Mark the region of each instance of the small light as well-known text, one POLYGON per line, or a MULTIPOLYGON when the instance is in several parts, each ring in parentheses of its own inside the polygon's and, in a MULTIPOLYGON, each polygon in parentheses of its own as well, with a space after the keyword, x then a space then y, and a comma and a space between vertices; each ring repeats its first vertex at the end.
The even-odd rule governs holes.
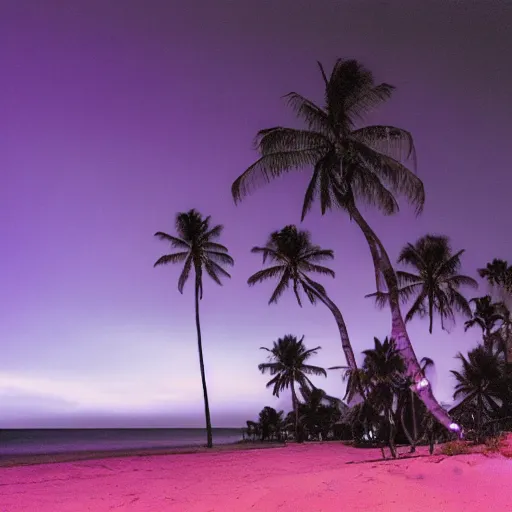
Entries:
POLYGON ((455 423, 451 423, 449 426, 449 429, 456 432, 460 431, 460 427, 459 425, 455 423))
POLYGON ((429 386, 429 382, 427 378, 422 378, 416 385, 416 389, 419 390, 423 389, 429 386))

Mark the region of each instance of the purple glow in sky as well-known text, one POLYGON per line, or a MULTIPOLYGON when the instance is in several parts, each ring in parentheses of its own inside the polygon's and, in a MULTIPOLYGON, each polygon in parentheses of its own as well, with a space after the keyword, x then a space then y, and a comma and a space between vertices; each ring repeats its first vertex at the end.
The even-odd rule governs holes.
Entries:
MULTIPOLYGON (((2 4, 0 27, 2 53, 0 163, 3 180, 0 189, 1 290, 0 309, 0 426, 203 426, 201 384, 198 368, 192 286, 181 296, 177 290, 178 268, 151 268, 167 247, 152 237, 158 229, 172 233, 175 213, 195 207, 226 227, 223 240, 236 260, 231 279, 221 288, 208 280, 201 306, 207 375, 214 426, 241 425, 267 404, 289 409, 288 397, 273 399, 256 367, 265 357, 258 348, 287 333, 304 335, 307 346, 323 346, 314 364, 329 366, 345 363, 334 321, 325 307, 306 305, 301 311, 289 295, 276 306, 266 306, 272 285, 249 289, 245 281, 262 264, 249 248, 264 243, 270 231, 298 221, 308 175, 284 177, 235 207, 230 195, 231 182, 255 159, 251 141, 259 128, 296 122, 280 97, 292 89, 321 102, 321 79, 316 66, 317 58, 330 68, 336 57, 357 58, 374 71, 377 79, 398 86, 394 98, 368 121, 394 124, 411 130, 416 139, 419 172, 427 191, 426 211, 417 220, 407 207, 396 217, 383 218, 373 211, 367 216, 395 259, 402 245, 428 232, 447 234, 455 249, 464 248, 463 272, 476 277, 476 269, 494 257, 510 258, 510 134, 512 75, 510 64, 512 5, 499 1, 415 1, 195 0, 190 2, 89 0, 62 1, 8 0, 2 4)), ((364 295, 373 291, 372 261, 362 234, 341 212, 321 217, 316 209, 302 226, 312 231, 314 242, 335 251, 336 280, 323 283, 345 316, 357 355, 390 330, 389 311, 378 312, 364 295)), ((418 357, 429 356, 437 362, 433 385, 441 401, 451 401, 454 354, 471 348, 480 339, 477 329, 464 333, 462 319, 447 335, 437 323, 431 336, 426 322, 414 321, 409 328, 418 357)), ((338 396, 344 391, 339 374, 333 373, 318 385, 338 396)))

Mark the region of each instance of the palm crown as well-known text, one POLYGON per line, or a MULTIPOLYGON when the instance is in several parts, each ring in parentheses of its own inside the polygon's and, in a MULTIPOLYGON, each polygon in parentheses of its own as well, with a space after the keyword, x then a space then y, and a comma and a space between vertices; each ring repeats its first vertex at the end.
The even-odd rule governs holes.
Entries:
POLYGON ((386 338, 381 342, 378 338, 374 338, 374 348, 363 351, 364 359, 362 370, 366 376, 366 382, 369 383, 371 388, 377 389, 383 385, 388 388, 393 388, 399 384, 403 379, 403 375, 405 370, 405 365, 399 351, 396 347, 394 340, 386 338))
POLYGON ((509 308, 512 303, 512 265, 509 265, 507 261, 495 258, 492 262, 488 263, 485 268, 477 269, 480 277, 485 278, 493 291, 493 295, 497 295, 509 308))
POLYGON ((279 281, 268 303, 276 303, 282 294, 291 284, 299 305, 302 305, 300 294, 302 290, 313 305, 316 301, 316 296, 312 290, 325 296, 325 290, 320 284, 309 278, 307 274, 314 273, 328 275, 334 278, 335 274, 330 268, 318 264, 318 262, 334 258, 333 252, 312 244, 309 232, 297 229, 295 225, 289 225, 281 230, 272 233, 264 247, 253 247, 252 252, 262 254, 264 264, 268 259, 272 265, 262 270, 257 272, 248 279, 248 284, 253 285, 269 279, 279 278, 279 281))
POLYGON ((461 394, 463 397, 463 402, 467 403, 475 400, 483 402, 483 406, 491 407, 493 409, 497 409, 503 394, 504 389, 503 370, 503 365, 496 355, 488 352, 483 346, 479 346, 468 353, 468 358, 464 357, 460 352, 457 356, 462 365, 461 371, 451 371, 457 382, 453 397, 458 398, 461 394))
POLYGON ((487 295, 488 296, 474 298, 469 301, 470 303, 474 303, 475 308, 471 319, 465 322, 465 330, 466 330, 478 324, 484 334, 490 334, 496 325, 502 323, 506 318, 506 308, 504 304, 500 302, 493 302, 491 296, 487 295))
POLYGON ((395 87, 385 83, 375 84, 372 73, 355 60, 338 59, 328 79, 322 64, 319 65, 325 88, 324 105, 319 106, 294 91, 286 96, 288 103, 305 125, 305 129, 288 128, 279 126, 262 130, 257 135, 255 143, 261 157, 243 173, 232 185, 232 195, 237 202, 261 184, 276 178, 289 171, 312 167, 313 173, 305 194, 302 211, 302 220, 310 209, 314 200, 319 196, 322 213, 336 205, 349 209, 357 199, 377 207, 386 214, 395 213, 399 208, 394 194, 404 195, 420 212, 424 202, 424 190, 422 181, 400 161, 412 159, 415 166, 415 151, 411 133, 393 126, 368 126, 356 129, 357 124, 372 110, 390 97, 395 87))
POLYGON ((259 364, 258 369, 263 373, 269 373, 273 378, 267 383, 267 387, 273 387, 273 395, 279 396, 280 392, 288 388, 293 388, 294 383, 298 384, 302 387, 311 387, 312 383, 307 376, 312 375, 326 376, 326 370, 320 367, 307 364, 307 362, 312 356, 316 354, 321 347, 317 347, 307 350, 303 342, 304 336, 299 340, 294 335, 286 335, 274 342, 272 348, 261 347, 262 350, 266 350, 270 353, 269 362, 265 363, 259 364))
POLYGON ((197 211, 193 209, 187 212, 178 213, 176 217, 175 226, 178 237, 173 236, 163 232, 158 232, 154 235, 162 240, 170 242, 171 246, 180 251, 162 256, 155 262, 154 267, 171 263, 185 263, 178 281, 178 290, 183 293, 184 286, 189 277, 191 269, 195 269, 198 288, 201 299, 203 294, 202 273, 203 269, 217 284, 222 285, 220 277, 232 277, 221 265, 233 266, 234 262, 233 258, 228 253, 228 248, 214 241, 220 237, 223 229, 223 225, 210 226, 210 216, 204 217, 197 211))
MULTIPOLYGON (((459 251, 453 255, 448 237, 435 235, 427 235, 417 240, 415 244, 407 244, 402 250, 397 261, 413 268, 417 272, 396 271, 399 287, 399 292, 403 301, 407 302, 413 296, 415 299, 404 320, 409 321, 417 315, 421 317, 428 315, 430 320, 429 330, 432 334, 434 310, 440 315, 443 329, 445 319, 454 319, 454 309, 467 317, 471 317, 471 311, 468 301, 459 291, 460 286, 469 286, 474 288, 478 286, 475 280, 468 276, 458 274, 461 266, 461 256, 465 250, 459 251)), ((384 292, 377 292, 367 296, 375 298, 379 306, 386 304, 388 299, 388 294, 384 292)))

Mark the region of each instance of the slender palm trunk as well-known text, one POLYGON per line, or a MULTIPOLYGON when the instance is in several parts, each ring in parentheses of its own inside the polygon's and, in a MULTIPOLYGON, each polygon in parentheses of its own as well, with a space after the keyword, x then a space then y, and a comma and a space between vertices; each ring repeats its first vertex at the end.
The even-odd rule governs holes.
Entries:
POLYGON ((203 391, 206 424, 207 436, 207 447, 212 449, 213 445, 212 430, 210 415, 208 396, 202 348, 202 343, 200 322, 199 309, 199 295, 200 285, 198 277, 196 275, 195 294, 195 310, 196 324, 198 343, 198 347, 200 367, 203 391))
POLYGON ((493 341, 491 331, 491 329, 487 327, 484 332, 483 335, 484 349, 490 354, 492 353, 493 345, 493 341))
POLYGON ((388 446, 390 450, 392 457, 395 458, 397 457, 396 447, 395 446, 395 438, 396 434, 394 421, 393 418, 392 411, 390 407, 386 407, 385 414, 387 419, 388 427, 388 446))
POLYGON ((400 419, 403 431, 411 447, 411 453, 415 452, 415 440, 409 431, 405 421, 405 406, 402 406, 400 412, 400 419))
MULTIPOLYGON (((392 326, 391 335, 395 340, 397 347, 400 351, 406 366, 407 375, 415 382, 422 375, 422 371, 410 340, 400 308, 397 278, 389 257, 382 243, 375 233, 368 224, 354 204, 347 209, 352 218, 357 224, 363 233, 371 249, 374 266, 382 272, 389 296, 389 302, 392 319, 392 326)), ((436 419, 448 429, 452 422, 448 414, 440 405, 434 396, 430 385, 415 391, 425 404, 427 408, 436 419)))
POLYGON ((477 426, 477 442, 481 442, 480 441, 482 437, 482 421, 483 403, 482 394, 480 391, 477 396, 477 422, 476 420, 477 426))
MULTIPOLYGON (((339 331, 343 351, 349 368, 353 373, 355 375, 358 368, 352 346, 351 345, 347 328, 342 313, 336 305, 327 295, 322 294, 308 282, 312 281, 306 276, 304 276, 306 286, 309 291, 328 308, 334 317, 339 331)), ((360 401, 356 395, 348 405, 351 406, 357 405, 360 401)), ((362 386, 358 383, 360 398, 365 399, 365 394, 362 386)))
POLYGON ((295 441, 298 443, 302 441, 299 438, 299 412, 298 401, 295 389, 294 383, 293 382, 291 387, 292 393, 293 410, 295 415, 295 441))
POLYGON ((351 370, 357 370, 357 366, 354 353, 350 341, 347 328, 341 312, 334 302, 329 297, 318 292, 314 287, 309 284, 310 279, 305 276, 307 289, 328 308, 334 317, 338 327, 343 351, 348 365, 351 370))
POLYGON ((416 406, 415 402, 416 398, 415 394, 412 390, 410 391, 411 397, 411 406, 412 414, 413 428, 414 444, 413 451, 415 451, 416 441, 417 443, 418 438, 417 423, 416 410, 416 406))
POLYGON ((429 306, 429 333, 432 334, 433 330, 433 299, 432 294, 433 293, 429 292, 429 298, 428 296, 429 306))

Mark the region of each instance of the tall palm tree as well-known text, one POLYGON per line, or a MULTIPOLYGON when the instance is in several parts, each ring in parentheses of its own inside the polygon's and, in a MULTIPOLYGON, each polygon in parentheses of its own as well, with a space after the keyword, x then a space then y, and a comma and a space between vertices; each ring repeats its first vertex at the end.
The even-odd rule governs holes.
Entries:
MULTIPOLYGON (((392 317, 392 335, 406 363, 407 371, 412 380, 418 381, 422 379, 421 369, 410 341, 400 309, 397 279, 389 257, 381 241, 360 212, 359 205, 365 203, 376 207, 385 214, 393 214, 399 210, 395 194, 405 196, 420 213, 424 202, 424 189, 421 180, 401 162, 408 160, 415 162, 415 151, 411 133, 393 126, 373 126, 355 127, 369 111, 389 98, 395 88, 387 83, 375 84, 372 73, 355 60, 338 59, 329 77, 319 62, 320 70, 324 85, 324 106, 319 106, 296 92, 287 95, 288 103, 306 125, 304 129, 277 127, 261 130, 256 137, 256 145, 261 157, 234 181, 231 194, 237 203, 257 187, 288 172, 309 168, 313 171, 305 195, 302 211, 302 219, 311 208, 314 200, 319 197, 322 213, 337 207, 344 209, 363 232, 369 246, 374 265, 378 292, 383 280, 390 295, 390 306, 392 317)), ((448 428, 457 428, 435 398, 430 386, 423 386, 417 391, 433 415, 448 428)))
POLYGON ((504 375, 502 364, 495 354, 489 353, 483 346, 479 346, 468 353, 467 359, 461 352, 457 356, 462 364, 462 371, 451 370, 457 381, 453 398, 463 396, 463 400, 457 407, 473 403, 476 407, 477 418, 476 419, 476 426, 477 436, 480 437, 481 435, 483 417, 490 412, 498 413, 503 396, 504 384, 504 375))
POLYGON ((229 273, 224 269, 223 265, 233 266, 234 262, 233 258, 228 254, 228 249, 216 241, 220 236, 223 230, 223 225, 210 226, 210 216, 204 217, 196 209, 176 214, 175 227, 178 237, 162 232, 158 232, 154 235, 161 240, 169 242, 172 248, 179 251, 162 256, 155 262, 154 267, 169 264, 183 263, 183 268, 178 281, 178 289, 181 294, 193 268, 195 276, 195 316, 197 335, 199 359, 203 392, 207 435, 207 445, 210 449, 213 445, 212 431, 202 346, 202 340, 200 323, 199 302, 203 296, 203 271, 219 285, 222 285, 221 277, 231 278, 229 273))
MULTIPOLYGON (((439 314, 443 330, 445 319, 455 320, 454 310, 467 317, 471 317, 471 311, 468 301, 459 291, 460 286, 469 286, 475 288, 479 285, 473 278, 458 273, 461 266, 461 256, 465 250, 459 251, 453 255, 448 237, 429 234, 418 239, 415 244, 408 244, 402 249, 397 262, 413 268, 415 272, 397 271, 396 275, 400 286, 399 293, 405 303, 413 296, 414 301, 405 318, 406 323, 416 316, 429 316, 429 331, 432 335, 434 311, 439 314)), ((379 306, 387 304, 389 295, 387 292, 378 291, 366 297, 374 297, 379 306)))
POLYGON ((264 247, 253 247, 251 252, 263 255, 263 264, 269 261, 271 265, 252 275, 247 282, 251 286, 269 279, 277 279, 278 283, 269 300, 269 304, 276 303, 284 292, 291 287, 299 304, 302 308, 302 292, 313 305, 319 300, 330 310, 336 320, 344 353, 350 369, 355 370, 357 366, 344 318, 336 305, 328 296, 323 286, 309 277, 310 274, 317 274, 335 277, 335 273, 329 268, 319 263, 334 258, 333 250, 324 249, 312 243, 310 233, 304 230, 298 230, 295 225, 289 225, 280 230, 272 233, 264 247))
POLYGON ((327 376, 325 369, 320 367, 307 364, 307 362, 312 356, 316 354, 321 347, 317 347, 307 350, 303 342, 304 336, 299 340, 294 335, 286 335, 274 342, 271 349, 264 347, 260 348, 270 353, 269 362, 260 364, 258 368, 263 374, 268 373, 273 377, 267 384, 267 388, 273 387, 273 395, 279 397, 280 392, 286 389, 290 388, 292 393, 292 403, 295 416, 295 432, 296 440, 300 441, 299 428, 299 404, 295 385, 306 387, 311 386, 311 382, 307 375, 314 375, 327 376))
POLYGON ((465 322, 465 330, 478 325, 482 331, 484 346, 488 351, 492 351, 495 331, 495 329, 503 324, 506 320, 506 306, 502 303, 493 302, 491 295, 474 298, 469 301, 473 303, 475 307, 471 318, 465 322))

